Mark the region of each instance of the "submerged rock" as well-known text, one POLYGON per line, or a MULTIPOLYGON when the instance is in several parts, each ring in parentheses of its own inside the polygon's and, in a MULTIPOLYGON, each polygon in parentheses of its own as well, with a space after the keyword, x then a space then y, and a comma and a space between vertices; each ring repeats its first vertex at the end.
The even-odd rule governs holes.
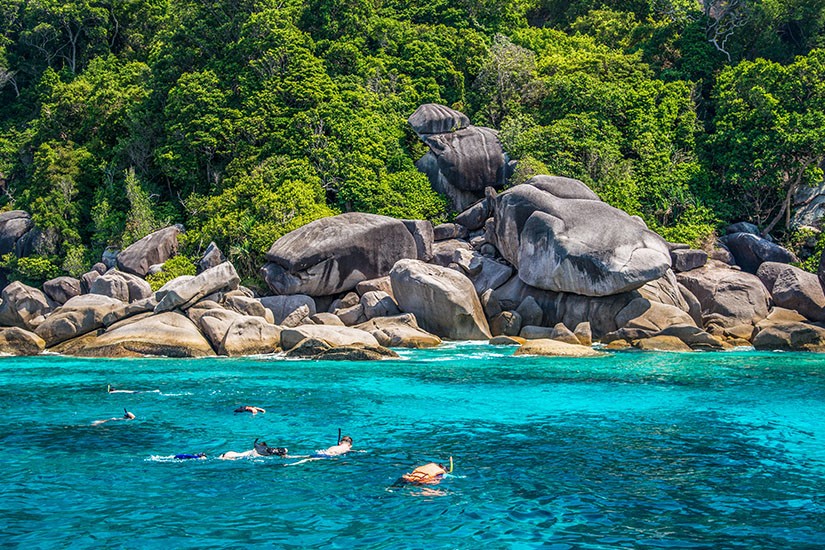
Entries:
POLYGON ((8 354, 18 356, 23 356, 36 355, 42 352, 45 348, 45 344, 44 340, 34 333, 18 327, 10 327, 8 328, 0 328, 0 354, 8 354))
POLYGON ((549 339, 538 339, 534 340, 528 340, 515 351, 515 355, 535 355, 565 357, 598 357, 606 354, 595 350, 589 347, 576 344, 571 344, 549 339))

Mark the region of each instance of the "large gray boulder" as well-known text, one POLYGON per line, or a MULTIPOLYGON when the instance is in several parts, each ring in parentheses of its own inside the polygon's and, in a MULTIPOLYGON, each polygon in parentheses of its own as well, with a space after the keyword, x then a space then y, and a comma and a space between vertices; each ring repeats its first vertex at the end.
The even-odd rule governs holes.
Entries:
POLYGON ((58 305, 62 305, 70 299, 81 294, 81 284, 80 280, 72 277, 62 276, 46 281, 42 286, 44 293, 58 305))
POLYGON ((740 232, 724 236, 720 240, 732 254, 738 266, 744 271, 754 274, 762 263, 769 261, 783 263, 789 263, 798 261, 797 257, 790 251, 762 237, 750 233, 740 232))
POLYGON ((183 314, 176 312, 164 312, 156 315, 147 314, 128 319, 114 325, 106 332, 97 336, 94 332, 66 342, 54 348, 57 353, 87 357, 130 357, 153 356, 182 357, 202 357, 215 355, 211 346, 194 324, 183 314))
POLYGON ((15 250, 15 244, 21 237, 32 229, 34 224, 30 216, 27 212, 20 210, 14 210, 0 213, 0 255, 6 254, 15 250))
POLYGON ((178 247, 178 236, 182 231, 182 225, 173 225, 152 233, 132 244, 117 255, 117 267, 122 271, 143 277, 148 274, 150 266, 163 263, 177 253, 178 247))
POLYGON ((368 320, 378 317, 389 317, 398 315, 401 313, 395 300, 387 293, 380 291, 370 291, 361 296, 360 304, 363 309, 363 315, 368 320))
POLYGON ((592 192, 581 182, 566 180, 564 186, 540 180, 535 186, 529 183, 515 186, 498 195, 495 202, 495 231, 496 245, 502 256, 517 268, 519 278, 527 284, 540 289, 590 296, 607 296, 635 289, 662 276, 670 267, 670 253, 665 241, 623 212, 593 198, 587 198, 592 192))
POLYGON ((187 309, 206 296, 217 292, 234 290, 238 288, 240 279, 233 265, 229 262, 224 262, 193 277, 180 277, 164 285, 156 294, 158 302, 155 312, 160 313, 172 310, 176 308, 187 309))
POLYGON ((823 291, 825 291, 825 252, 823 252, 821 256, 818 271, 818 278, 823 291))
POLYGON ((480 301, 470 280, 457 271, 415 260, 401 260, 395 265, 390 273, 393 293, 402 311, 414 314, 423 329, 440 337, 456 340, 475 340, 492 338, 480 301))
POLYGON ((93 281, 89 290, 89 294, 99 294, 120 300, 124 302, 132 302, 150 297, 153 293, 150 284, 142 278, 132 274, 116 270, 117 269, 111 269, 93 281))
POLYGON ((699 301, 701 305, 704 326, 714 324, 723 327, 731 327, 739 325, 754 325, 766 317, 769 311, 771 300, 769 293, 760 279, 752 274, 733 269, 726 265, 715 261, 709 261, 706 265, 700 268, 677 274, 678 281, 688 289, 699 301))
POLYGON ((436 158, 439 171, 449 184, 460 190, 480 194, 489 186, 496 188, 504 185, 506 176, 506 161, 504 152, 496 131, 490 128, 470 126, 453 132, 430 135, 425 141, 436 158))
MULTIPOLYGON (((773 281, 771 292, 775 306, 791 310, 795 310, 806 318, 813 321, 825 321, 825 295, 816 275, 790 265, 778 264, 783 266, 773 281)), ((762 271, 765 263, 758 270, 762 271)))
POLYGON ((22 328, 29 331, 33 330, 45 320, 46 316, 50 314, 56 305, 40 290, 26 285, 18 281, 6 286, 2 291, 2 303, 0 303, 0 326, 22 328))
POLYGON ((209 340, 216 352, 220 350, 221 345, 230 327, 235 321, 244 317, 243 315, 237 312, 217 307, 209 307, 203 308, 199 305, 187 310, 187 316, 198 326, 205 337, 209 340))
POLYGON ((424 141, 430 135, 435 134, 452 132, 469 126, 470 122, 468 117, 462 113, 440 104, 430 103, 421 105, 408 119, 408 122, 412 127, 415 133, 424 141))
POLYGON ((312 296, 322 296, 336 294, 353 289, 359 282, 386 275, 398 259, 419 258, 419 247, 415 238, 403 221, 379 215, 352 212, 314 221, 281 237, 272 246, 266 256, 268 262, 261 270, 261 274, 275 294, 306 294, 312 296))

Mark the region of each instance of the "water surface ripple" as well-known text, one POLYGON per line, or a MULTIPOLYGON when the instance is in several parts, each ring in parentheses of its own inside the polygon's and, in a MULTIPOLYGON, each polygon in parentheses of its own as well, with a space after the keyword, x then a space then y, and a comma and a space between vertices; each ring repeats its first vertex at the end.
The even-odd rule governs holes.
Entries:
POLYGON ((512 357, 512 349, 463 343, 432 350, 400 351, 402 359, 373 363, 312 362, 267 358, 180 360, 84 360, 51 356, 0 359, 0 441, 3 451, 0 509, 0 545, 34 548, 85 547, 233 547, 253 543, 292 548, 523 548, 582 549, 639 548, 823 548, 825 539, 825 361, 819 355, 751 352, 682 354, 620 353, 588 360, 512 357), (256 436, 301 455, 334 444, 339 427, 354 438, 357 451, 342 457, 290 466, 292 459, 218 460, 220 452, 248 450, 256 436), (392 487, 398 476, 429 460, 446 461, 451 455, 456 463, 453 475, 433 488, 392 487), (93 421, 121 415, 125 407, 138 418, 92 426, 93 421), (265 407, 267 414, 232 414, 241 403, 265 407), (172 454, 206 452, 207 460, 175 461, 172 454), (106 393, 106 384, 140 393, 106 393))

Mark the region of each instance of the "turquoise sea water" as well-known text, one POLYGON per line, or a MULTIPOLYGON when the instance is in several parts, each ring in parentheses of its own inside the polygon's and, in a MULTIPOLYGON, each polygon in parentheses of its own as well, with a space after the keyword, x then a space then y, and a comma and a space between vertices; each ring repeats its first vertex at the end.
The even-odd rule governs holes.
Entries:
POLYGON ((428 351, 402 351, 402 360, 365 363, 295 361, 276 358, 186 360, 86 360, 58 357, 0 359, 0 440, 3 449, 0 476, 0 546, 32 548, 210 548, 260 544, 292 548, 823 548, 825 535, 825 359, 821 355, 746 352, 677 354, 619 353, 591 360, 512 357, 513 349, 459 343, 428 351), (254 437, 301 455, 335 444, 339 427, 354 438, 356 451, 342 457, 286 466, 298 459, 266 458, 225 461, 216 458, 221 452, 250 450, 254 437), (435 488, 391 487, 400 475, 428 461, 446 461, 454 456, 455 472, 435 488), (233 414, 241 403, 265 407, 266 415, 233 414), (125 406, 138 418, 92 426, 93 421, 122 415, 125 406), (175 461, 171 454, 205 452, 208 459, 175 461), (142 393, 106 393, 106 384, 142 393))

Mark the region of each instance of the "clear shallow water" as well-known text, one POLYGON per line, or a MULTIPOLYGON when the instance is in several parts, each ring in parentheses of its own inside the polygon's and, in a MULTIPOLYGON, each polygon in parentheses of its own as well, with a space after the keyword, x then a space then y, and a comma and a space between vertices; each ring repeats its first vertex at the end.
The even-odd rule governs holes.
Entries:
POLYGON ((268 546, 350 548, 822 548, 825 541, 825 359, 821 355, 743 352, 679 354, 623 353, 587 360, 511 357, 513 349, 461 344, 428 351, 403 351, 403 360, 368 363, 289 361, 280 359, 140 360, 86 360, 58 357, 0 358, 0 494, 0 545, 36 548, 124 547, 128 548, 229 547, 259 543, 268 546), (276 458, 224 461, 214 458, 224 450, 247 451, 256 437, 301 455, 336 443, 338 427, 355 439, 355 454, 287 467, 293 460, 276 458), (453 455, 455 474, 432 489, 390 487, 401 474, 431 460, 446 462, 453 455), (121 415, 125 406, 138 418, 92 426, 92 421, 121 415), (241 403, 265 407, 267 414, 232 414, 241 403), (170 454, 207 452, 207 460, 173 461, 170 454), (106 393, 107 384, 146 393, 106 393))

